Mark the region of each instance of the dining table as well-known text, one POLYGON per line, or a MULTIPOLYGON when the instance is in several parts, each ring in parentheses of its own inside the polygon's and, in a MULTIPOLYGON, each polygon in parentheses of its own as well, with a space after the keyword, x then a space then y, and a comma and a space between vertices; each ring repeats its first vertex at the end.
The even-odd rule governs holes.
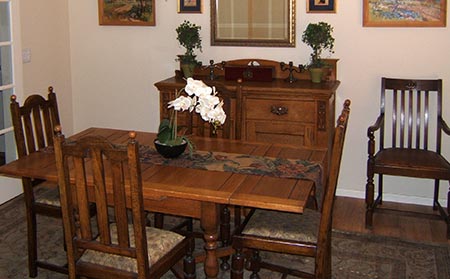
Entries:
MULTIPOLYGON (((320 201, 326 176, 327 149, 262 142, 252 142, 209 137, 201 137, 191 136, 189 140, 195 144, 195 150, 192 155, 187 151, 178 158, 168 159, 157 154, 153 147, 156 133, 137 131, 137 140, 140 146, 142 181, 145 210, 161 213, 195 218, 200 220, 204 241, 205 254, 204 261, 204 271, 207 278, 217 278, 219 271, 219 249, 218 244, 220 221, 220 213, 222 206, 236 206, 276 210, 301 214, 313 196, 320 201)), ((54 154, 52 148, 47 148, 0 166, 0 174, 11 177, 41 179, 57 183, 57 173, 54 154)), ((92 127, 68 137, 69 141, 86 136, 103 136, 115 144, 127 144, 129 130, 92 127)))

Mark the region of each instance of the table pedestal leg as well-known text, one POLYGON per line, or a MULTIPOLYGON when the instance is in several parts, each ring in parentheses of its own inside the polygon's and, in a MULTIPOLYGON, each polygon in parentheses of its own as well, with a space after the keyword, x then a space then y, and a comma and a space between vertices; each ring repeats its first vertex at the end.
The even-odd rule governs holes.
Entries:
POLYGON ((205 247, 206 253, 206 258, 204 263, 204 267, 206 278, 217 278, 219 271, 219 266, 216 252, 217 246, 218 233, 217 229, 218 225, 219 213, 218 205, 214 203, 208 202, 203 202, 201 210, 201 226, 204 232, 205 247))

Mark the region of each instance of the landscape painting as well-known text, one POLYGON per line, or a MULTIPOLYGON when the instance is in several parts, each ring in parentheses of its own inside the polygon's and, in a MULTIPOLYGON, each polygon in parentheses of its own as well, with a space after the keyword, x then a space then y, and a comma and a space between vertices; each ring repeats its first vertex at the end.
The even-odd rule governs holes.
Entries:
POLYGON ((99 10, 99 25, 127 25, 150 26, 155 26, 155 0, 98 0, 99 10))
POLYGON ((446 27, 446 0, 364 0, 364 9, 363 26, 374 27, 446 27))

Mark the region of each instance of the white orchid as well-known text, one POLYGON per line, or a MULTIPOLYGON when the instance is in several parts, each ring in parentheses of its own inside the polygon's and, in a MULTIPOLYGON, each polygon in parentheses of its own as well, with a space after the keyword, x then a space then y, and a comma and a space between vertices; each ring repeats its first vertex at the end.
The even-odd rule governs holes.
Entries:
POLYGON ((194 95, 200 97, 206 96, 211 94, 213 91, 213 89, 205 84, 203 81, 199 80, 195 80, 192 78, 187 78, 187 83, 184 89, 185 92, 190 96, 194 95))
POLYGON ((209 95, 202 97, 201 98, 200 96, 197 102, 196 111, 197 113, 201 113, 201 111, 214 109, 214 107, 220 103, 220 99, 216 96, 209 95))
MULTIPOLYGON (((226 115, 223 109, 223 101, 220 100, 214 87, 210 87, 200 80, 195 80, 192 78, 188 78, 184 90, 190 97, 180 96, 174 100, 168 103, 168 108, 173 108, 174 110, 181 111, 189 110, 191 112, 195 109, 196 113, 200 114, 203 120, 208 122, 222 125, 225 121, 226 115)), ((217 126, 213 127, 217 129, 217 126)))
POLYGON ((213 133, 215 133, 218 127, 224 124, 226 119, 226 114, 223 108, 224 103, 220 100, 214 87, 210 87, 200 80, 195 80, 192 78, 188 78, 186 86, 177 92, 176 93, 177 98, 169 102, 168 103, 168 108, 173 108, 174 110, 170 119, 171 120, 165 119, 162 121, 158 130, 158 138, 162 143, 171 144, 180 143, 182 139, 187 140, 186 137, 178 136, 177 117, 177 111, 186 111, 198 113, 204 121, 211 123, 213 129, 213 133), (183 91, 189 96, 180 95, 183 91))
POLYGON ((223 125, 226 119, 226 115, 223 109, 223 100, 220 104, 213 109, 208 112, 208 114, 209 122, 213 122, 217 124, 223 125))
POLYGON ((193 110, 196 102, 196 97, 193 98, 189 97, 181 96, 176 99, 168 103, 168 108, 169 108, 173 107, 175 110, 180 111, 184 111, 189 109, 190 113, 193 110))

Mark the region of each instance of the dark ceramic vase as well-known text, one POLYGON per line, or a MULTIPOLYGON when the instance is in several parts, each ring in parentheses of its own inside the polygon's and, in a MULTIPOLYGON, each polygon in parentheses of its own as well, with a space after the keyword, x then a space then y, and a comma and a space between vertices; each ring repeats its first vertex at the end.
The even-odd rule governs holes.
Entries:
POLYGON ((180 145, 171 146, 160 143, 158 140, 154 140, 154 145, 156 149, 159 154, 166 158, 175 158, 179 156, 185 151, 187 144, 186 140, 180 145))

